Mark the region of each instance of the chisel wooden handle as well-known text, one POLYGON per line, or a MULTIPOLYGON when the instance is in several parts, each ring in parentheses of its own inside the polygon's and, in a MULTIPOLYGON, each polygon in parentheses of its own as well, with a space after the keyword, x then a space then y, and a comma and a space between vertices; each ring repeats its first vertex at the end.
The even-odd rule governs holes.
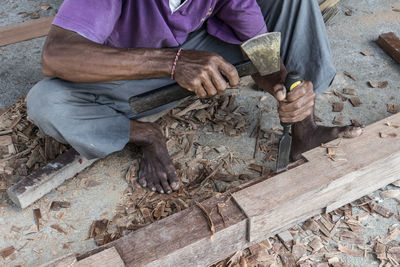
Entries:
MULTIPOLYGON (((139 114, 156 108, 175 101, 182 99, 186 97, 195 95, 194 92, 189 91, 175 83, 174 84, 168 85, 130 98, 129 100, 132 111, 136 114, 139 114)), ((239 77, 242 77, 258 73, 258 71, 251 61, 245 61, 234 65, 238 71, 239 77)))

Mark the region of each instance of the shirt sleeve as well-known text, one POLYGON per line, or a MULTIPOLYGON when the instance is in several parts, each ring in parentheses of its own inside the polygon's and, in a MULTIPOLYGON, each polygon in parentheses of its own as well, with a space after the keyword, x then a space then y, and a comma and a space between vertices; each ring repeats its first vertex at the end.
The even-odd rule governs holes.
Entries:
POLYGON ((104 44, 105 42, 112 32, 116 23, 121 15, 122 4, 122 0, 64 0, 53 22, 54 25, 73 31, 90 40, 97 43, 104 44))
POLYGON ((208 33, 226 42, 234 44, 240 44, 253 37, 267 32, 267 28, 260 8, 255 0, 224 0, 218 7, 217 5, 214 15, 207 21, 207 29, 208 33))

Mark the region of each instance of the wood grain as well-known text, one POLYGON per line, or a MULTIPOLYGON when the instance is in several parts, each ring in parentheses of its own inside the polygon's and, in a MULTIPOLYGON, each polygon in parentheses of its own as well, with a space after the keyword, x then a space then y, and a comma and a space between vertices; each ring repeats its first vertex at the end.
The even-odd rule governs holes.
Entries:
MULTIPOLYGON (((367 127, 364 134, 359 138, 342 140, 336 152, 336 162, 327 157, 326 148, 320 147, 305 153, 306 163, 274 177, 241 187, 237 192, 223 196, 217 195, 201 203, 204 208, 210 212, 210 217, 215 227, 215 234, 211 236, 210 226, 203 212, 195 206, 147 226, 111 243, 77 257, 78 262, 111 247, 115 247, 126 266, 208 266, 226 258, 234 253, 266 238, 279 233, 317 214, 330 211, 355 200, 380 188, 400 178, 400 138, 380 138, 380 132, 390 133, 395 132, 400 136, 400 129, 391 128, 384 123, 388 121, 394 125, 400 125, 400 113, 367 127), (223 219, 216 209, 218 203, 223 205, 223 219)), ((340 140, 336 140, 327 145, 337 145, 340 140)))
POLYGON ((52 17, 47 17, 31 20, 24 22, 0 27, 0 46, 3 46, 23 41, 29 40, 35 38, 44 36, 48 34, 51 24, 55 16, 50 16, 52 17))
POLYGON ((70 149, 62 154, 42 168, 39 169, 21 180, 6 191, 11 200, 19 207, 23 209, 27 207, 60 185, 67 180, 73 177, 98 160, 96 159, 88 160, 78 154, 74 149, 70 149))
MULTIPOLYGON (((341 156, 335 161, 329 159, 325 148, 320 147, 307 152, 303 155, 308 161, 307 163, 253 186, 233 194, 234 199, 247 215, 250 222, 250 242, 262 240, 274 233, 283 229, 299 218, 304 218, 312 214, 316 214, 325 211, 329 212, 376 190, 400 178, 400 138, 395 139, 389 138, 380 138, 379 132, 396 132, 400 135, 400 130, 391 128, 385 125, 383 120, 367 127, 363 135, 354 139, 343 139, 336 152, 341 156)), ((387 119, 393 124, 400 124, 400 113, 387 119)), ((329 143, 334 145, 338 144, 338 139, 329 143)))

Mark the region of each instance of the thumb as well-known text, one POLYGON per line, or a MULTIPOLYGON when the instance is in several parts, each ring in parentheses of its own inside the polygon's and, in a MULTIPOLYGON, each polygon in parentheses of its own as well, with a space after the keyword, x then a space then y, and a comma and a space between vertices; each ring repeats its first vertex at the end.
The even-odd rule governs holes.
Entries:
POLYGON ((284 101, 286 98, 286 89, 284 85, 282 84, 276 84, 273 88, 273 93, 275 98, 279 101, 284 101))

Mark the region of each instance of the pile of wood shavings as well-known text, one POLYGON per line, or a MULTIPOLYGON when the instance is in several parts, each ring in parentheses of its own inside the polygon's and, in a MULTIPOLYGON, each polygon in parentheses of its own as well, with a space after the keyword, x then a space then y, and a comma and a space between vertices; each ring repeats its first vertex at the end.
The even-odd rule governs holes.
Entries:
MULTIPOLYGON (((207 132, 217 132, 229 136, 240 136, 249 131, 250 124, 247 118, 247 113, 244 108, 235 106, 235 95, 230 96, 225 95, 209 99, 197 100, 191 100, 190 104, 185 103, 182 107, 176 108, 157 122, 163 128, 167 141, 167 146, 183 185, 180 190, 169 195, 155 193, 141 187, 136 181, 139 162, 137 161, 130 167, 126 175, 126 180, 130 186, 123 195, 120 205, 117 209, 117 214, 110 220, 102 219, 94 222, 89 236, 94 239, 98 245, 103 245, 133 231, 185 209, 213 196, 214 194, 221 193, 247 182, 253 178, 272 173, 270 169, 263 167, 252 162, 242 162, 251 170, 258 172, 258 175, 251 172, 237 174, 232 167, 239 163, 239 159, 225 147, 213 147, 203 146, 195 141, 196 131, 207 132)), ((268 141, 269 135, 259 130, 259 146, 262 151, 274 151, 268 146, 277 146, 274 142, 268 141)))
POLYGON ((40 168, 64 152, 68 147, 59 143, 51 137, 45 136, 38 129, 27 117, 25 99, 23 98, 18 100, 14 105, 0 111, 0 205, 6 205, 5 200, 5 192, 7 188, 17 182, 23 177, 40 168))
MULTIPOLYGON (((355 257, 363 257, 380 262, 380 266, 400 266, 400 245, 397 238, 400 234, 400 224, 395 224, 390 227, 386 236, 373 237, 366 241, 365 234, 369 230, 365 220, 372 216, 392 217, 394 213, 377 203, 377 200, 367 196, 327 214, 319 215, 312 218, 303 223, 299 224, 284 232, 236 253, 229 258, 213 266, 216 267, 233 266, 237 267, 254 266, 265 266, 276 267, 281 266, 324 267, 352 266, 341 261, 344 255, 355 257), (352 214, 356 209, 358 214, 352 214)), ((397 198, 400 194, 400 189, 381 191, 382 199, 393 198, 400 203, 397 198)), ((400 187, 400 180, 392 185, 400 187)), ((399 214, 396 219, 399 220, 399 214)))

